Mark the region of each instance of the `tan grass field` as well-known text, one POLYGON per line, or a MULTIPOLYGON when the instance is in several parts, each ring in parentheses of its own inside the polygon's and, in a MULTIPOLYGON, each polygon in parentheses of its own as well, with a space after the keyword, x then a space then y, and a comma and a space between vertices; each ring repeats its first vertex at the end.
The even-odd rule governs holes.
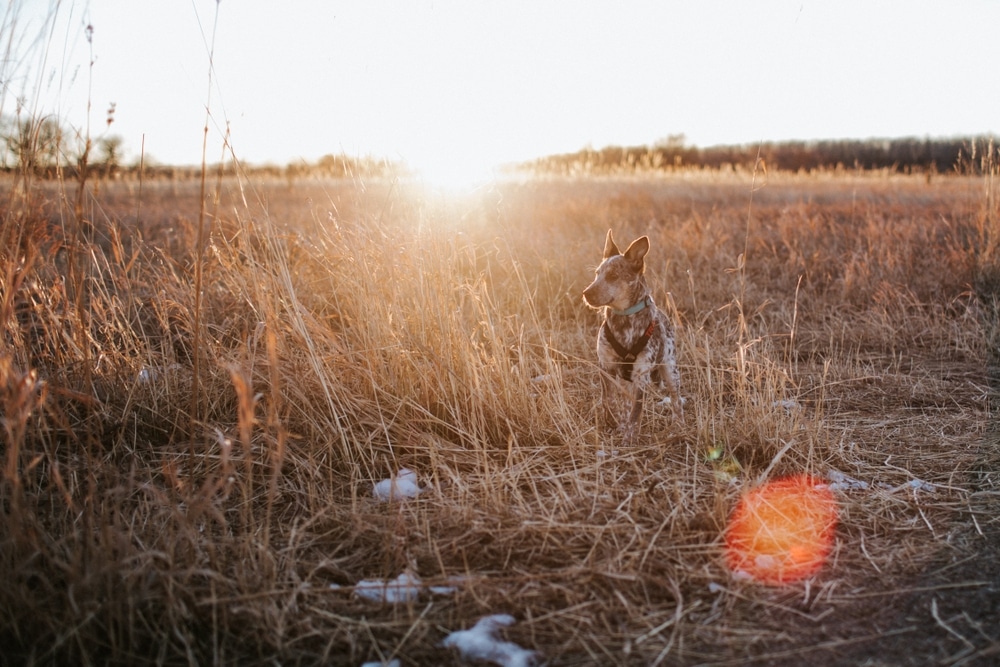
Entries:
POLYGON ((200 247, 198 182, 90 182, 78 211, 75 185, 5 183, 0 204, 0 397, 3 413, 0 537, 0 641, 4 664, 360 664, 398 658, 402 665, 461 664, 442 639, 491 613, 516 617, 505 636, 555 665, 990 664, 1000 658, 1000 451, 989 419, 990 371, 999 359, 996 184, 987 177, 683 173, 667 176, 508 180, 461 195, 406 181, 210 181, 200 247), (599 422, 594 340, 601 319, 581 301, 610 226, 622 241, 649 234, 647 270, 655 299, 677 322, 685 420, 648 397, 639 446, 627 448, 599 422), (857 482, 838 486, 839 523, 830 557, 820 572, 801 582, 773 588, 732 576, 723 555, 726 520, 742 493, 767 480, 799 472, 857 482), (404 573, 452 590, 393 604, 367 601, 354 593, 357 583, 404 573), (379 502, 372 486, 406 466, 426 489, 412 501, 379 502))

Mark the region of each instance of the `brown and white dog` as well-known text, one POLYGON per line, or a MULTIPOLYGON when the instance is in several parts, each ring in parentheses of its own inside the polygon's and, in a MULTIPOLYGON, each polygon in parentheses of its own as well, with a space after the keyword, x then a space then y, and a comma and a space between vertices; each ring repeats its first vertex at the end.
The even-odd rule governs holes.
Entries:
POLYGON ((597 267, 595 280, 582 292, 585 302, 595 308, 603 308, 605 318, 598 335, 597 353, 602 375, 602 399, 606 416, 610 423, 619 422, 625 433, 627 441, 631 441, 637 432, 646 388, 651 384, 666 388, 675 417, 683 417, 683 407, 679 391, 680 378, 676 360, 674 329, 668 317, 655 306, 644 277, 644 259, 650 247, 648 237, 644 236, 632 242, 623 255, 616 245, 610 229, 607 234, 602 263, 597 267), (632 385, 632 408, 624 424, 614 416, 609 403, 613 383, 611 378, 621 378, 632 385))

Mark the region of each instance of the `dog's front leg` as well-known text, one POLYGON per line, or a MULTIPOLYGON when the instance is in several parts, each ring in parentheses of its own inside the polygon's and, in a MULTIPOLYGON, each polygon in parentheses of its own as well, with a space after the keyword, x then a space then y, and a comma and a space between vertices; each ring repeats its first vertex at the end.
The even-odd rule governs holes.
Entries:
POLYGON ((627 422, 637 428, 640 420, 641 413, 643 408, 644 394, 644 390, 641 384, 635 383, 633 389, 633 404, 627 422))
POLYGON ((661 376, 665 385, 670 398, 672 411, 675 419, 684 420, 683 400, 679 391, 679 374, 677 370, 676 361, 671 360, 667 363, 661 376))
POLYGON ((620 422, 613 409, 613 405, 617 387, 607 371, 601 371, 601 397, 602 411, 605 427, 611 427, 620 422))
POLYGON ((676 382, 669 379, 667 379, 666 383, 668 394, 670 398, 672 411, 675 419, 684 420, 684 415, 683 400, 678 390, 676 382))
POLYGON ((632 406, 626 422, 624 425, 624 440, 626 446, 630 446, 634 443, 639 431, 641 413, 643 409, 644 393, 643 385, 634 381, 632 389, 632 406))

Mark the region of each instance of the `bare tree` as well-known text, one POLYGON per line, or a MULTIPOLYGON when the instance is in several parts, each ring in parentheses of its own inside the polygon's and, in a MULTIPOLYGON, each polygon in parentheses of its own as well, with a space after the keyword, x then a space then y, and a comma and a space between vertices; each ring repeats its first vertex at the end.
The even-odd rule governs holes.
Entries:
POLYGON ((8 154, 13 157, 19 170, 25 173, 36 173, 59 166, 64 136, 64 130, 55 119, 48 117, 37 119, 17 120, 3 137, 8 154))
POLYGON ((123 151, 122 148, 124 141, 119 135, 110 135, 100 140, 99 145, 100 154, 106 177, 112 176, 120 170, 123 151))

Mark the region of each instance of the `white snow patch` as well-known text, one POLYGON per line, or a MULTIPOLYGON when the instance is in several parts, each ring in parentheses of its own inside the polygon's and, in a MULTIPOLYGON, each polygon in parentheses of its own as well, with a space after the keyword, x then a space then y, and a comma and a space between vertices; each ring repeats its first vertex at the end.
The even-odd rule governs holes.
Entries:
POLYGON ((918 490, 931 492, 935 490, 936 487, 932 484, 917 478, 915 478, 891 489, 890 492, 896 492, 900 490, 909 489, 916 491, 918 490))
POLYGON ((525 649, 513 643, 497 639, 494 635, 499 628, 512 625, 516 619, 504 613, 481 618, 472 629, 452 632, 443 641, 442 646, 457 648, 464 660, 483 660, 505 667, 531 667, 538 664, 540 656, 537 652, 525 649))
POLYGON ((827 478, 831 482, 828 486, 829 489, 835 491, 860 490, 867 490, 871 486, 866 482, 855 479, 837 470, 831 469, 827 472, 827 478))
MULTIPOLYGON (((354 586, 354 596, 368 601, 379 602, 395 603, 416 600, 424 589, 435 595, 450 595, 456 592, 461 585, 465 583, 466 578, 459 576, 449 577, 446 581, 447 585, 425 586, 418 576, 408 571, 404 571, 397 578, 388 581, 379 579, 368 579, 360 581, 354 586)), ((328 587, 332 590, 338 590, 342 587, 332 582, 328 587)))
POLYGON ((372 661, 363 663, 360 667, 401 667, 401 661, 397 658, 387 662, 379 661, 372 661))
POLYGON ((373 488, 373 494, 376 499, 383 501, 403 500, 417 497, 422 491, 417 481, 416 473, 407 468, 401 468, 395 477, 383 480, 375 484, 373 488))
POLYGON ((758 554, 754 560, 754 565, 758 571, 768 571, 777 569, 779 564, 777 560, 774 556, 767 554, 758 554))
POLYGON ((421 591, 421 582, 417 577, 407 572, 403 572, 396 579, 388 581, 376 579, 363 580, 355 584, 354 591, 355 596, 368 601, 395 603, 416 600, 421 591))
POLYGON ((454 593, 458 590, 459 586, 465 583, 465 577, 450 577, 447 579, 448 585, 429 586, 428 589, 432 594, 439 595, 450 595, 454 593))
POLYGON ((932 492, 936 489, 935 485, 919 479, 915 478, 894 487, 884 482, 878 481, 870 483, 855 479, 834 469, 830 469, 827 473, 827 478, 830 482, 827 487, 835 491, 868 490, 874 487, 890 493, 894 493, 905 490, 932 492))
MULTIPOLYGON (((659 405, 664 406, 670 407, 672 404, 672 400, 670 396, 664 396, 658 403, 659 405)), ((683 407, 687 402, 687 398, 682 396, 680 399, 681 406, 683 407)))
POLYGON ((137 375, 136 381, 141 384, 156 382, 160 380, 165 375, 176 372, 182 368, 179 364, 171 364, 165 367, 159 368, 144 366, 137 375))

